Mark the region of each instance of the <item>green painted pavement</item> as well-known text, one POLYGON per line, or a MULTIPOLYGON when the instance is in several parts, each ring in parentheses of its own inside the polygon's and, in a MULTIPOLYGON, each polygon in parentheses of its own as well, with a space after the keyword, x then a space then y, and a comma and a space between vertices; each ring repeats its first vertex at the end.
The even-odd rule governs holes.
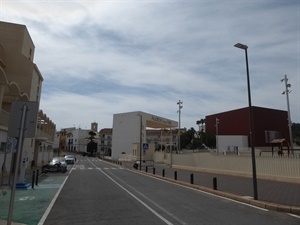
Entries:
MULTIPOLYGON (((66 175, 62 176, 62 175, 57 176, 56 174, 44 174, 40 176, 38 186, 35 186, 33 190, 31 187, 28 189, 16 189, 15 195, 14 208, 12 216, 12 221, 15 222, 30 225, 37 225, 47 209, 56 194, 66 178, 66 175)), ((11 192, 10 190, 6 188, 6 195, 0 195, 0 222, 2 219, 2 222, 7 220, 10 200, 11 192)))

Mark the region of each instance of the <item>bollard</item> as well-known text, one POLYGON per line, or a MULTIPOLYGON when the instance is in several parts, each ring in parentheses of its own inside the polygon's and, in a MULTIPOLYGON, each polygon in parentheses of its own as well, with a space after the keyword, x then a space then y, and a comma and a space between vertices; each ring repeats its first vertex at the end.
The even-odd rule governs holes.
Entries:
POLYGON ((213 180, 213 189, 216 190, 217 190, 217 177, 214 177, 213 180))
POLYGON ((146 166, 145 169, 146 172, 148 172, 148 166, 146 166))
POLYGON ((190 174, 190 184, 194 184, 194 175, 192 174, 190 174))
POLYGON ((155 167, 153 167, 153 175, 155 175, 155 167))
POLYGON ((165 177, 165 169, 163 169, 162 172, 162 177, 165 177))
POLYGON ((31 186, 33 190, 34 187, 35 175, 35 171, 33 171, 32 178, 32 183, 31 186))
POLYGON ((174 171, 174 180, 177 180, 177 171, 174 171))
POLYGON ((36 178, 36 186, 38 186, 38 181, 39 173, 39 169, 37 169, 36 178))

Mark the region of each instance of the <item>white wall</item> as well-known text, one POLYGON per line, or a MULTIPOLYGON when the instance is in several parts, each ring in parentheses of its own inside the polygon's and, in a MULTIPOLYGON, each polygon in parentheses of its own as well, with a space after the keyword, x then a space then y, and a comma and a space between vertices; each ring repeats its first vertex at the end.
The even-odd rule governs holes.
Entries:
POLYGON ((225 152, 223 151, 228 151, 228 147, 230 147, 230 151, 232 151, 233 153, 234 146, 237 146, 240 152, 242 150, 248 149, 248 138, 247 136, 233 135, 218 135, 219 151, 221 153, 225 152))
MULTIPOLYGON (((252 162, 251 155, 243 155, 239 156, 235 155, 228 155, 208 153, 175 154, 172 154, 172 167, 190 170, 209 172, 250 177, 252 176, 252 162)), ((300 183, 300 155, 295 155, 295 157, 271 157, 273 156, 262 157, 256 156, 256 161, 257 177, 259 178, 282 181, 286 181, 300 183)), ((164 158, 162 152, 155 152, 154 158, 155 162, 161 162, 162 158, 165 163, 170 164, 170 154, 166 154, 164 158)), ((258 153, 259 150, 255 149, 258 153)))
POLYGON ((131 113, 126 113, 114 114, 113 117, 113 121, 112 144, 112 159, 118 159, 122 152, 124 152, 127 154, 132 154, 132 148, 134 143, 140 143, 140 116, 138 116, 144 114, 141 112, 129 112, 131 113))

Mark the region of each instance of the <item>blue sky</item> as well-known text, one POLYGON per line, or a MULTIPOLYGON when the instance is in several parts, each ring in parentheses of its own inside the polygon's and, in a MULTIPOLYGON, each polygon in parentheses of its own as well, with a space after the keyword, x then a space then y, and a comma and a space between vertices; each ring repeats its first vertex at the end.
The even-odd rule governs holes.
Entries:
POLYGON ((233 47, 239 42, 249 46, 248 51, 252 101, 251 105, 282 110, 287 110, 286 96, 280 93, 285 90, 284 83, 280 82, 286 73, 292 88, 289 96, 292 122, 300 122, 300 0, 254 0, 250 1, 232 0, 207 1, 197 0, 191 1, 155 0, 109 1, 91 0, 87 1, 39 0, 0 0, 0 20, 26 25, 35 46, 35 61, 44 78, 40 107, 56 125, 58 129, 74 126, 89 130, 91 122, 97 122, 100 129, 112 127, 113 114, 134 111, 142 111, 178 121, 178 100, 184 101, 181 116, 181 127, 198 129, 196 121, 208 115, 248 106, 245 54, 243 50, 233 47))

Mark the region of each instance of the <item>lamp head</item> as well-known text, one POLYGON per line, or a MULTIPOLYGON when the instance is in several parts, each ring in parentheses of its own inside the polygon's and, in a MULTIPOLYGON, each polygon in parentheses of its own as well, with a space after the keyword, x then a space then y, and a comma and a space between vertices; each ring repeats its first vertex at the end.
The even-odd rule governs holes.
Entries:
POLYGON ((247 50, 248 46, 240 43, 238 43, 233 46, 241 49, 246 50, 247 50))

